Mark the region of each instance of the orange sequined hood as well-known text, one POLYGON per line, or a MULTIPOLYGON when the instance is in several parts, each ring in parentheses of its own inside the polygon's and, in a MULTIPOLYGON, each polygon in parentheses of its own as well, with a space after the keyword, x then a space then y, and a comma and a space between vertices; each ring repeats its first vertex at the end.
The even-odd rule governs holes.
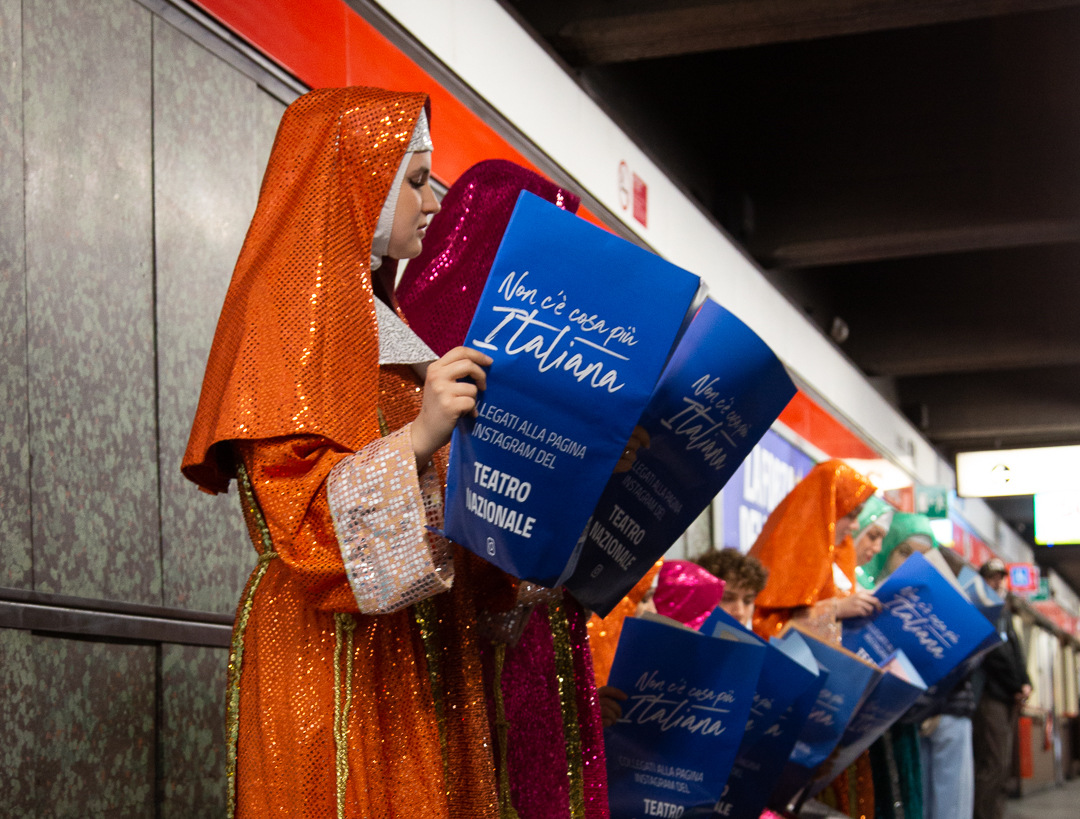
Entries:
POLYGON ((875 492, 875 487, 862 475, 840 460, 828 460, 815 466, 772 512, 749 554, 760 560, 769 570, 767 584, 755 601, 758 606, 773 608, 808 606, 837 594, 832 580, 834 562, 854 583, 855 555, 853 543, 849 535, 838 547, 833 545, 836 522, 855 509, 875 492))
POLYGON ((378 341, 369 262, 373 236, 383 204, 428 97, 358 87, 315 90, 292 103, 282 118, 261 189, 258 204, 228 290, 209 357, 199 402, 182 467, 184 475, 209 492, 225 492, 233 470, 218 445, 236 439, 254 440, 297 434, 320 435, 354 451, 380 434, 374 425, 378 372, 378 341))

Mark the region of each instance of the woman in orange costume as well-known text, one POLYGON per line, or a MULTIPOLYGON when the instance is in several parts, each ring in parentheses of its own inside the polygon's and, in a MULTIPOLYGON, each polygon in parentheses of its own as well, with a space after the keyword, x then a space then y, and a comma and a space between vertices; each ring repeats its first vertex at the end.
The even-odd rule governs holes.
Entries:
POLYGON ((749 554, 759 560, 769 571, 768 583, 756 599, 753 623, 754 631, 766 638, 778 634, 791 618, 796 618, 830 641, 839 644, 839 620, 871 612, 877 602, 869 593, 857 588, 855 581, 856 556, 851 536, 862 504, 874 493, 874 486, 863 476, 839 460, 829 460, 815 466, 771 513, 749 554))
POLYGON ((235 477, 258 560, 239 605, 229 666, 227 767, 230 815, 241 817, 497 817, 497 797, 475 624, 484 569, 428 530, 441 524, 442 484, 439 454, 460 414, 472 411, 490 358, 459 347, 423 369, 432 356, 391 309, 395 262, 419 254, 427 220, 439 207, 428 184, 430 157, 426 96, 350 87, 315 91, 292 103, 282 119, 252 222, 223 306, 183 467, 184 474, 208 492, 222 492, 235 477))
MULTIPOLYGON (((863 476, 840 460, 828 460, 815 466, 770 515, 749 554, 762 562, 769 571, 767 583, 755 602, 753 629, 763 638, 778 634, 791 619, 797 619, 823 639, 839 645, 842 619, 869 614, 881 604, 856 583, 856 553, 852 536, 858 525, 858 515, 864 502, 874 494, 875 487, 863 476)), ((873 817, 874 809, 872 775, 867 755, 838 777, 821 798, 852 817, 873 817)))

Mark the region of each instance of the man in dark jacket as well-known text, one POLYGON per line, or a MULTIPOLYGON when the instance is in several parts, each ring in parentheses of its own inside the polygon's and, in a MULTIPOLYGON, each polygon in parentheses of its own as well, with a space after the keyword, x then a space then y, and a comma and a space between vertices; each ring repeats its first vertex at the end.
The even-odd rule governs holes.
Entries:
MULTIPOLYGON (((1024 651, 1013 628, 1010 607, 1005 605, 997 628, 1006 642, 986 655, 976 676, 982 680, 982 691, 973 721, 973 741, 975 761, 975 792, 974 819, 1002 819, 1005 807, 1006 783, 1010 773, 1016 719, 1020 707, 1032 691, 1026 667, 1024 651)), ((981 567, 980 572, 993 589, 1005 598, 1006 567, 1000 559, 992 558, 981 567)))

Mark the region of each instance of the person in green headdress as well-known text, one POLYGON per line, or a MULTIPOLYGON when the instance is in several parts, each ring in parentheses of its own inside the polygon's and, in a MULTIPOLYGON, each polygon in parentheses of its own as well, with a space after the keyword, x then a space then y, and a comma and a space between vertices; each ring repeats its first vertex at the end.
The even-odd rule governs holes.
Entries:
MULTIPOLYGON (((873 584, 864 574, 863 567, 881 551, 883 539, 888 533, 895 508, 876 495, 872 495, 863 503, 856 520, 856 530, 852 533, 856 563, 855 575, 860 589, 872 590, 873 584)), ((825 803, 847 813, 856 819, 866 816, 872 805, 875 814, 881 813, 875 805, 876 799, 873 784, 873 766, 869 750, 861 755, 846 771, 848 789, 856 791, 846 801, 835 794, 836 787, 844 785, 843 775, 832 784, 833 795, 826 791, 822 798, 825 803)))
POLYGON ((933 532, 929 518, 924 515, 897 512, 893 516, 887 533, 883 538, 880 551, 863 566, 863 572, 871 588, 879 583, 900 565, 907 557, 916 552, 925 553, 939 546, 933 532))
MULTIPOLYGON (((877 819, 923 819, 923 789, 919 742, 919 725, 903 723, 901 717, 871 749, 877 819)), ((866 582, 872 587, 889 575, 911 555, 917 552, 924 553, 939 547, 929 520, 925 515, 896 512, 893 516, 889 529, 882 542, 881 549, 863 568, 866 582)))
POLYGON ((867 574, 864 568, 881 551, 884 538, 889 532, 893 516, 896 510, 887 502, 874 494, 865 502, 857 520, 857 531, 853 534, 856 556, 856 578, 863 588, 872 589, 874 584, 867 574))

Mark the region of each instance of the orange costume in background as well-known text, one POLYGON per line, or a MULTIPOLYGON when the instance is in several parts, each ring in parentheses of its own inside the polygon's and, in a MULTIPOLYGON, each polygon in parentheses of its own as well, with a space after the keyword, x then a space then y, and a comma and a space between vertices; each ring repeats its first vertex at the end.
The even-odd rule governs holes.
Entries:
POLYGON ((370 258, 375 227, 426 101, 425 95, 351 88, 317 90, 292 103, 282 119, 253 219, 223 306, 183 467, 184 474, 209 492, 222 492, 235 476, 258 560, 238 608, 229 668, 227 765, 230 815, 242 817, 497 817, 498 805, 479 649, 475 632, 479 575, 488 570, 428 532, 425 525, 441 525, 442 478, 433 464, 417 471, 408 427, 420 406, 421 383, 408 365, 380 365, 380 333, 372 287, 370 258), (326 478, 338 463, 351 467, 361 485, 361 550, 418 550, 447 558, 439 572, 451 590, 388 614, 358 614, 357 585, 366 582, 341 551, 327 500, 326 478))
POLYGON ((874 493, 874 486, 863 476, 839 460, 829 460, 815 466, 771 513, 749 553, 769 569, 767 584, 756 600, 753 622, 754 631, 765 638, 778 634, 791 617, 804 612, 813 619, 836 620, 827 610, 820 618, 815 616, 814 605, 855 589, 856 555, 851 537, 847 535, 839 546, 834 546, 835 527, 839 519, 850 513, 874 493), (849 590, 843 593, 834 582, 834 571, 839 571, 850 581, 849 590))
POLYGON ((595 614, 591 616, 587 624, 595 678, 597 687, 606 686, 625 619, 636 615, 639 607, 651 590, 663 563, 662 557, 648 571, 606 617, 602 618, 595 614))
MULTIPOLYGON (((855 510, 874 493, 875 487, 862 475, 839 460, 828 460, 815 466, 772 512, 749 554, 759 559, 770 570, 766 585, 755 601, 753 630, 765 639, 780 633, 792 616, 804 616, 806 626, 821 637, 836 644, 840 643, 840 626, 832 599, 850 594, 856 587, 856 555, 852 536, 846 535, 839 546, 834 545, 837 521, 855 510), (846 589, 837 586, 838 575, 846 579, 846 589)), ((839 775, 820 798, 850 816, 868 819, 875 813, 872 778, 868 755, 864 754, 851 768, 839 775)))

